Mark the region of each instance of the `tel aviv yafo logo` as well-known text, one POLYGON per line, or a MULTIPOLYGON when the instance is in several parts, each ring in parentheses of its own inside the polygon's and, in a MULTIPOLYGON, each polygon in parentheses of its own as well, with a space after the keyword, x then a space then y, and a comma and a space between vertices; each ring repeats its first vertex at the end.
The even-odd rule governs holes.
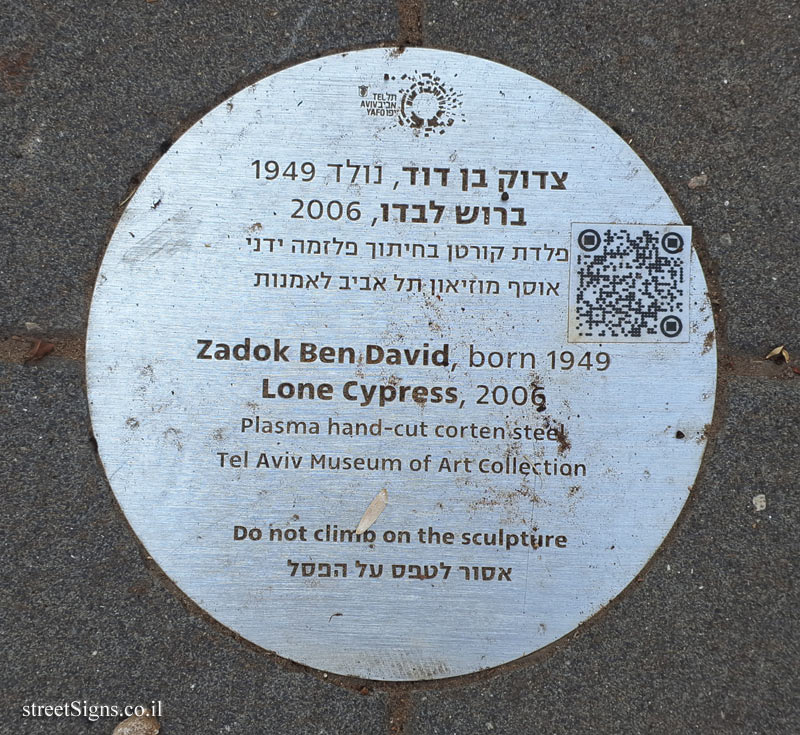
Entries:
POLYGON ((460 111, 462 104, 462 94, 443 82, 441 78, 432 73, 426 72, 420 73, 415 71, 413 75, 403 74, 399 80, 405 85, 400 91, 400 100, 397 118, 398 123, 426 137, 436 133, 442 134, 458 120, 465 121, 460 111))
POLYGON ((399 82, 403 85, 398 91, 389 92, 384 85, 379 92, 365 83, 358 86, 360 106, 367 115, 381 117, 393 117, 399 125, 411 130, 414 134, 428 137, 435 133, 442 134, 457 121, 466 121, 461 112, 463 94, 444 82, 437 74, 427 72, 419 72, 415 70, 413 74, 402 74, 399 78, 384 73, 384 83, 399 82))

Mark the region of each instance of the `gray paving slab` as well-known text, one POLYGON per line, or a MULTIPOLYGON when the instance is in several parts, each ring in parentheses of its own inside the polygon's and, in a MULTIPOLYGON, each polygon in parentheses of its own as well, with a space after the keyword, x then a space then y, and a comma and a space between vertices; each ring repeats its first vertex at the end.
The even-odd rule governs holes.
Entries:
POLYGON ((119 718, 101 719, 92 723, 81 717, 23 718, 22 707, 29 704, 87 703, 110 705, 147 704, 160 699, 167 733, 252 733, 269 732, 337 735, 384 732, 387 720, 385 695, 371 691, 368 695, 327 683, 304 671, 290 669, 217 627, 182 598, 149 562, 112 498, 92 444, 80 362, 55 358, 37 365, 0 365, 0 433, 4 438, 0 468, 4 505, 3 563, 0 578, 4 665, 0 727, 3 732, 48 733, 110 733, 119 718))
POLYGON ((796 3, 684 2, 661 3, 621 2, 448 2, 427 4, 424 34, 425 44, 479 55, 518 68, 569 94, 611 125, 651 167, 710 255, 705 264, 719 274, 720 294, 727 317, 727 336, 733 350, 759 352, 783 341, 800 342, 800 323, 791 294, 800 292, 800 241, 795 198, 799 135, 795 120, 800 98, 800 70, 798 66, 798 13, 796 3), (709 177, 705 188, 688 189, 688 181, 703 172, 709 177))
POLYGON ((521 669, 464 687, 414 694, 408 731, 418 735, 490 732, 599 733, 792 733, 800 731, 800 698, 797 669, 800 658, 800 597, 796 583, 800 543, 795 526, 800 507, 796 491, 796 449, 800 439, 796 410, 800 397, 800 382, 757 378, 736 378, 730 382, 728 411, 714 452, 705 465, 704 474, 672 536, 648 569, 600 618, 590 622, 550 656, 521 669), (755 511, 753 496, 766 495, 766 510, 755 511))
POLYGON ((29 321, 57 331, 83 330, 98 259, 104 247, 118 203, 124 199, 131 183, 180 131, 244 81, 288 63, 353 46, 378 45, 397 36, 394 5, 376 0, 334 0, 326 3, 288 2, 155 2, 120 0, 88 4, 75 1, 14 3, 4 0, 0 6, 0 116, 3 156, 0 184, 10 194, 0 199, 0 227, 4 246, 0 256, 0 310, 7 333, 29 321))

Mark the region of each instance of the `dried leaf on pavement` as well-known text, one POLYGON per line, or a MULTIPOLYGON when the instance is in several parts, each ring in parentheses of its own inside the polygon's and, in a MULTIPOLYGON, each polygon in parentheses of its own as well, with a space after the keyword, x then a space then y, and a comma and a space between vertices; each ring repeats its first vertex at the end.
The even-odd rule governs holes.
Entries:
POLYGON ((789 362, 790 356, 784 345, 780 345, 772 350, 766 355, 764 359, 767 360, 778 357, 782 358, 784 362, 789 362))
POLYGON ((36 361, 41 359, 54 350, 55 345, 49 342, 39 339, 35 339, 30 352, 26 357, 26 362, 36 361))
POLYGON ((128 718, 117 724, 111 735, 157 735, 160 731, 160 724, 158 720, 148 712, 143 715, 135 715, 128 718))
POLYGON ((26 342, 31 344, 31 348, 27 355, 25 355, 24 361, 28 362, 40 360, 55 349, 54 344, 39 338, 24 336, 15 336, 10 339, 20 342, 26 342))

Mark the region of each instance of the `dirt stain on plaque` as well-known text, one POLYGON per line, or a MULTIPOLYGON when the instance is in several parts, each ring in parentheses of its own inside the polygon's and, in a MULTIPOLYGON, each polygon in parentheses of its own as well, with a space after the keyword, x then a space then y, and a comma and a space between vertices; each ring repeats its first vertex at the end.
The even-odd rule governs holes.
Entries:
POLYGON ((422 295, 424 306, 429 312, 427 316, 429 329, 433 332, 442 333, 443 329, 441 325, 445 321, 445 315, 442 309, 441 300, 441 296, 437 298, 423 292, 422 295))
POLYGON ((366 373, 364 367, 364 352, 359 352, 357 359, 357 366, 355 370, 355 375, 362 379, 366 377, 366 373))
POLYGON ((578 504, 583 497, 583 489, 581 485, 570 486, 567 492, 568 512, 575 513, 578 504))
POLYGON ((711 349, 714 343, 715 338, 714 331, 712 330, 707 333, 707 334, 704 340, 703 347, 701 355, 707 354, 711 349))
POLYGON ((178 428, 171 427, 162 433, 165 440, 171 443, 176 447, 178 451, 182 451, 183 447, 183 443, 180 439, 182 432, 178 428))
POLYGON ((567 431, 563 423, 557 423, 552 417, 548 416, 543 419, 544 427, 549 431, 554 430, 558 447, 557 451, 559 455, 563 455, 571 449, 571 443, 568 437, 567 431))
POLYGON ((699 432, 695 443, 702 444, 707 441, 708 436, 710 431, 711 431, 712 425, 711 423, 706 423, 703 428, 701 432, 699 432))

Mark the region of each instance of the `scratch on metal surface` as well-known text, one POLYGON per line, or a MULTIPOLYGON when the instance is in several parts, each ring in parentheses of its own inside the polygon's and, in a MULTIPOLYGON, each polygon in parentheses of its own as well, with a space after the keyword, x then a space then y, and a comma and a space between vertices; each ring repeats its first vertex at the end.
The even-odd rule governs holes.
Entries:
POLYGON ((111 474, 108 478, 110 482, 117 473, 124 467, 126 463, 123 463, 116 469, 111 474))
POLYGON ((172 224, 182 224, 186 219, 186 212, 179 212, 164 221, 139 240, 124 253, 122 260, 126 263, 134 263, 150 259, 162 253, 170 255, 189 245, 188 241, 181 239, 172 240, 167 237, 159 237, 159 233, 172 224))

